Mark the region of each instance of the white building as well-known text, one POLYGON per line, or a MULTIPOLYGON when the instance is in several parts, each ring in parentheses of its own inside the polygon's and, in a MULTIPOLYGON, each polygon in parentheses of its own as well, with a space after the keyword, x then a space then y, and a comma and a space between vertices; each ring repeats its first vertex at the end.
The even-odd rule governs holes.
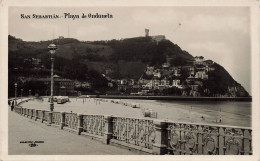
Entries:
POLYGON ((174 81, 173 79, 172 86, 175 87, 179 87, 180 85, 180 80, 179 79, 175 79, 174 81))
POLYGON ((162 64, 162 67, 165 68, 169 68, 170 67, 170 63, 166 62, 162 64))
POLYGON ((153 81, 151 79, 151 81, 144 85, 142 87, 146 89, 152 89, 153 87, 153 81))
POLYGON ((203 64, 204 62, 204 57, 202 56, 196 56, 194 59, 194 64, 203 64))
POLYGON ((157 70, 156 69, 153 73, 154 77, 161 78, 161 71, 157 70))
POLYGON ((204 79, 208 79, 208 73, 207 75, 205 71, 198 71, 195 76, 195 78, 204 79))
POLYGON ((166 78, 165 78, 161 80, 161 84, 160 85, 165 87, 169 87, 170 85, 170 81, 166 78))

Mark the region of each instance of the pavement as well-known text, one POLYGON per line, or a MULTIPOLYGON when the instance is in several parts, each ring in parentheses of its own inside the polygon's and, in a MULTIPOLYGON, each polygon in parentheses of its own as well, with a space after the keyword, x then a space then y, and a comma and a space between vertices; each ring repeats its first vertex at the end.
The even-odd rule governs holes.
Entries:
POLYGON ((131 151, 127 149, 116 146, 111 145, 107 145, 99 141, 86 137, 82 136, 50 126, 48 126, 44 123, 39 122, 29 118, 25 117, 13 112, 9 109, 8 113, 9 115, 8 126, 9 130, 8 137, 8 151, 9 155, 136 155, 139 153, 136 151, 131 151), (39 141, 35 147, 28 146, 31 144, 27 141, 39 141))

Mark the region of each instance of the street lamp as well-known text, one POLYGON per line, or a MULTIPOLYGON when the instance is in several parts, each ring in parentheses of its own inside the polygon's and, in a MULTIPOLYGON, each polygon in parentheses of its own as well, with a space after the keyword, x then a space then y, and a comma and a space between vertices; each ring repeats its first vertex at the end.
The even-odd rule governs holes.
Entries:
POLYGON ((22 97, 23 89, 21 89, 21 100, 22 102, 22 97))
POLYGON ((17 92, 17 83, 14 84, 15 88, 15 104, 16 106, 16 102, 17 92))
POLYGON ((52 43, 52 44, 49 45, 48 48, 51 55, 51 92, 50 107, 50 111, 53 111, 54 107, 53 98, 53 76, 54 60, 53 55, 55 54, 55 50, 57 49, 56 45, 52 43))
POLYGON ((18 68, 14 68, 15 80, 15 85, 14 83, 15 89, 15 106, 17 104, 16 100, 17 94, 17 77, 16 79, 17 75, 17 72, 18 68))

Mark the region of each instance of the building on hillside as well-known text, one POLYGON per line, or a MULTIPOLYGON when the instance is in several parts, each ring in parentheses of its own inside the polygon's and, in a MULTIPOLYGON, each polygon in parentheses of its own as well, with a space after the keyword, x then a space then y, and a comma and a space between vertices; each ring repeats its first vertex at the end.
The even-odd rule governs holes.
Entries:
MULTIPOLYGON (((60 96, 70 95, 74 95, 75 91, 74 90, 74 81, 69 79, 62 78, 57 75, 54 75, 54 86, 53 95, 55 96, 62 95, 60 96)), ((43 82, 45 85, 50 86, 51 84, 51 78, 40 78, 32 80, 35 82, 43 82)), ((50 90, 46 91, 46 94, 49 95, 50 95, 50 90)))
POLYGON ((108 87, 112 88, 113 87, 113 83, 112 82, 108 82, 108 87))
POLYGON ((189 75, 188 79, 194 79, 195 78, 194 75, 189 75))
POLYGON ((148 84, 146 83, 150 82, 151 79, 145 79, 142 77, 138 80, 138 84, 143 85, 144 84, 148 84))
POLYGON ((82 88, 85 88, 90 89, 91 87, 91 83, 87 82, 82 82, 81 85, 82 88))
POLYGON ((173 75, 173 71, 167 69, 163 69, 162 71, 161 69, 161 77, 166 77, 164 76, 168 77, 173 75))
POLYGON ((206 66, 210 66, 214 64, 214 61, 210 60, 206 60, 202 63, 206 66))
POLYGON ((148 75, 153 75, 154 69, 154 67, 152 66, 147 66, 146 69, 145 74, 148 75))
POLYGON ((34 66, 35 67, 39 66, 41 63, 41 59, 35 58, 25 58, 24 61, 24 63, 28 63, 34 66))
POLYGON ((173 74, 173 75, 178 77, 181 76, 181 69, 179 68, 175 68, 173 74))
POLYGON ((118 84, 118 91, 126 92, 125 91, 127 90, 127 86, 124 84, 118 84))
POLYGON ((81 82, 76 80, 74 82, 74 87, 78 88, 81 87, 81 82))
POLYGON ((194 82, 194 86, 195 85, 203 86, 203 82, 199 79, 194 79, 193 84, 194 82))
POLYGON ((199 87, 199 85, 190 85, 191 88, 190 93, 189 95, 195 97, 201 96, 200 95, 199 91, 198 93, 199 87))
POLYGON ((154 77, 152 81, 153 81, 153 87, 154 89, 158 89, 160 84, 161 84, 161 80, 159 78, 155 77, 154 77))
POLYGON ((159 85, 158 88, 160 91, 161 91, 167 88, 167 87, 163 85, 159 85))
POLYGON ((151 36, 152 40, 158 43, 159 42, 166 39, 165 35, 157 35, 155 36, 151 36))
POLYGON ((197 78, 195 78, 191 76, 190 76, 187 78, 186 79, 187 84, 192 85, 190 84, 194 84, 195 81, 199 79, 197 78))
POLYGON ((160 85, 168 88, 170 85, 170 81, 167 77, 163 77, 165 78, 161 79, 161 81, 160 85))
POLYGON ((177 87, 177 89, 180 85, 180 80, 178 79, 174 79, 172 82, 172 86, 175 87, 177 87))
POLYGON ((156 69, 153 73, 154 77, 161 78, 161 71, 158 69, 156 69))
POLYGON ((133 79, 129 79, 128 81, 128 85, 132 86, 135 85, 135 80, 133 79))
POLYGON ((162 64, 162 67, 165 68, 169 68, 170 67, 170 63, 168 62, 166 62, 162 64))
POLYGON ((152 89, 153 87, 153 81, 151 79, 150 82, 146 83, 148 84, 142 85, 143 90, 144 89, 152 89))
POLYGON ((193 66, 182 66, 182 70, 187 72, 184 73, 187 73, 189 75, 195 75, 195 67, 193 66))
POLYGON ((206 66, 204 66, 203 69, 204 70, 208 72, 210 71, 214 71, 216 69, 214 67, 206 66))
POLYGON ((127 81, 128 83, 127 79, 121 79, 120 81, 120 85, 127 85, 127 81))
POLYGON ((208 79, 208 74, 204 71, 198 71, 197 73, 196 71, 195 78, 202 79, 208 79))
POLYGON ((194 65, 203 64, 204 60, 204 57, 202 56, 196 56, 194 59, 194 63, 193 61, 194 65))
POLYGON ((189 73, 189 75, 195 75, 195 70, 194 66, 190 66, 188 69, 189 73))
POLYGON ((148 37, 149 35, 149 29, 145 29, 145 37, 148 37))
POLYGON ((195 85, 190 85, 191 89, 191 90, 196 91, 198 91, 199 87, 199 85, 197 85, 193 84, 195 85))

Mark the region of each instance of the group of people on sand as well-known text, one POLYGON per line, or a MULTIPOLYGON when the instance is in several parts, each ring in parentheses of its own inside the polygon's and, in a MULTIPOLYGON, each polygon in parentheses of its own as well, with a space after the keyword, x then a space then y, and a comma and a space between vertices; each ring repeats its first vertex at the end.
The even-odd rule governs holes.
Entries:
POLYGON ((8 104, 11 108, 11 110, 12 112, 17 102, 16 100, 8 100, 8 104))

